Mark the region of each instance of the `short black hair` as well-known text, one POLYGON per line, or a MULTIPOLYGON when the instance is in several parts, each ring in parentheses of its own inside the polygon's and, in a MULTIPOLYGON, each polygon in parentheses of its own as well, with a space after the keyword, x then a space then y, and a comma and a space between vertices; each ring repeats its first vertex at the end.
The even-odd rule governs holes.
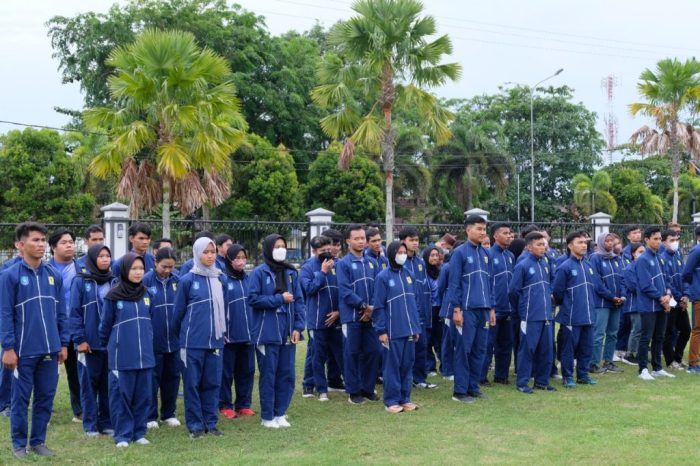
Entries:
POLYGON ((69 235, 74 242, 75 240, 75 234, 69 229, 64 227, 60 227, 52 233, 49 237, 47 241, 52 251, 56 246, 61 238, 65 235, 69 235))
POLYGON ((634 260, 634 256, 633 255, 634 251, 635 251, 641 247, 644 247, 644 244, 640 242, 631 242, 629 246, 630 246, 630 257, 631 255, 633 260, 634 260))
MULTIPOLYGON (((329 228, 322 232, 321 235, 331 239, 333 243, 339 243, 344 239, 343 234, 339 231, 338 230, 329 228)), ((346 238, 348 237, 346 234, 346 238)))
POLYGON ((91 224, 85 231, 84 237, 85 239, 89 239, 91 237, 92 233, 104 233, 104 231, 101 226, 100 226, 96 224, 91 224))
POLYGON ((149 239, 151 235, 151 230, 150 226, 142 222, 138 222, 131 225, 128 230, 128 236, 134 236, 140 233, 144 233, 142 234, 146 235, 149 239))
POLYGON ((497 222, 492 225, 490 229, 491 236, 495 235, 497 231, 503 228, 509 228, 511 227, 507 224, 502 222, 497 222))
POLYGON ((666 241, 666 239, 670 237, 672 238, 676 238, 680 236, 680 234, 677 230, 667 229, 663 231, 662 232, 662 241, 666 241))
POLYGON ((643 237, 644 239, 648 239, 655 234, 661 232, 661 228, 658 226, 649 226, 644 230, 643 237))
POLYGON ((172 244, 173 244, 172 240, 170 238, 166 238, 162 237, 164 238, 160 238, 153 243, 153 248, 157 250, 161 249, 161 244, 166 242, 172 244))
POLYGON ((166 259, 170 259, 177 260, 174 249, 168 247, 158 248, 155 258, 156 262, 160 262, 162 260, 166 259))
POLYGON ((232 237, 227 234, 219 234, 215 239, 215 244, 217 247, 221 246, 228 241, 233 241, 232 237))
POLYGON ((42 235, 46 235, 48 231, 44 225, 37 222, 27 221, 28 222, 23 222, 17 225, 15 229, 15 241, 22 241, 28 237, 30 233, 35 231, 41 233, 42 235))
POLYGON ((526 235, 524 239, 528 245, 535 241, 540 240, 545 238, 545 236, 539 231, 532 231, 526 235))
POLYGON ((194 238, 194 242, 195 241, 201 238, 208 238, 212 240, 213 242, 214 238, 214 234, 211 232, 204 230, 206 231, 201 231, 195 234, 194 238))
MULTIPOLYGON (((349 239, 353 231, 362 230, 364 233, 364 228, 362 225, 358 224, 351 224, 349 225, 348 225, 345 231, 345 239, 349 239)), ((325 236, 329 236, 325 234, 330 230, 327 230, 323 232, 324 237, 325 236)))
POLYGON ((477 224, 487 224, 486 220, 482 217, 478 215, 468 215, 465 219, 465 223, 464 221, 465 226, 471 226, 477 224))
POLYGON ((520 234, 522 238, 526 238, 526 237, 529 233, 537 231, 541 231, 541 228, 534 224, 529 224, 524 227, 520 230, 520 234))
POLYGON ((633 231, 641 229, 639 225, 628 225, 628 226, 624 228, 623 233, 627 236, 633 231))
POLYGON ((374 227, 370 227, 366 229, 366 235, 367 239, 368 239, 377 235, 380 235, 381 237, 381 232, 378 228, 374 227))
POLYGON ((567 245, 571 244, 574 240, 579 238, 583 238, 587 240, 588 238, 587 232, 584 230, 577 230, 567 235, 566 239, 566 243, 567 245))
POLYGON ((419 233, 417 228, 410 226, 404 226, 399 232, 399 240, 403 241, 405 239, 411 237, 419 237, 419 233))
POLYGON ((332 242, 331 238, 321 235, 319 235, 312 238, 309 243, 312 249, 318 249, 325 246, 330 245, 332 242))

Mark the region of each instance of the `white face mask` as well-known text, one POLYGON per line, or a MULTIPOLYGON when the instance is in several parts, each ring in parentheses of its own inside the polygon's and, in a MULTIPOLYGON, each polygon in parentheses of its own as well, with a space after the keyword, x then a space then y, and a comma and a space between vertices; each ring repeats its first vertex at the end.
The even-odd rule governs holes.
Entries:
POLYGON ((286 248, 274 248, 272 252, 272 259, 278 262, 282 262, 285 261, 287 252, 286 248))
POLYGON ((675 252, 676 251, 679 249, 679 242, 675 242, 675 241, 670 243, 669 249, 675 252))
POLYGON ((406 255, 408 254, 397 254, 395 257, 395 261, 397 264, 403 266, 406 261, 408 256, 406 255))

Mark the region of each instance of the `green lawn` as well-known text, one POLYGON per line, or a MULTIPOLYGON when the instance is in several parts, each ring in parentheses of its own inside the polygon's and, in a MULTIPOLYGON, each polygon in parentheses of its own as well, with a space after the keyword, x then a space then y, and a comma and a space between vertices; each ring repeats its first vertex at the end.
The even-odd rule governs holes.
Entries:
MULTIPOLYGON (((675 371, 678 378, 644 382, 637 379, 635 367, 625 366, 624 374, 602 374, 597 386, 564 390, 557 381, 558 392, 522 395, 511 386, 485 389, 491 400, 464 405, 450 400, 452 384, 439 378, 433 379, 440 387, 433 391, 413 391, 413 400, 422 407, 418 411, 393 415, 384 412, 381 402, 352 407, 341 393, 330 393, 330 402, 322 403, 315 399, 303 399, 298 389, 288 413, 292 428, 276 430, 262 429, 259 417, 220 421, 219 427, 227 435, 219 438, 206 437, 195 441, 189 439, 185 428, 168 428, 164 426, 148 435, 153 445, 117 450, 109 438, 88 439, 83 436, 81 425, 72 423, 65 379, 62 375, 47 443, 57 453, 56 464, 258 464, 359 464, 374 463, 407 464, 525 463, 532 464, 700 464, 698 401, 700 377, 675 371)), ((0 464, 11 464, 8 418, 0 419, 0 464)), ((305 348, 301 343, 296 362, 302 363, 305 348)), ((30 456, 27 462, 42 462, 35 456, 30 456)), ((258 411, 256 386, 253 408, 258 411)), ((180 398, 179 419, 184 420, 180 398)))

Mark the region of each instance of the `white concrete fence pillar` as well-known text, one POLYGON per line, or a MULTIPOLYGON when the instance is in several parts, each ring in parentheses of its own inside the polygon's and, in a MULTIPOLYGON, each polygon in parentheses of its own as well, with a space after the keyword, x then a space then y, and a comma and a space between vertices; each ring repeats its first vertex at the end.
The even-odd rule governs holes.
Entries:
POLYGON ((590 216, 589 219, 593 227, 593 239, 597 241, 598 236, 605 233, 609 233, 609 227, 611 222, 612 216, 606 213, 602 212, 598 212, 590 216))
POLYGON ((464 217, 465 219, 471 215, 477 215, 481 217, 486 221, 488 222, 488 220, 489 212, 478 208, 474 208, 464 212, 464 217))
MULTIPOLYGON (((308 217, 310 226, 309 231, 309 241, 316 236, 320 235, 331 226, 334 212, 322 208, 318 208, 304 214, 308 217)), ((310 253, 310 245, 309 247, 309 255, 310 253)))
POLYGON ((128 226, 129 222, 128 211, 128 206, 117 202, 104 206, 100 209, 103 213, 105 236, 105 243, 110 249, 112 253, 112 259, 115 260, 126 254, 128 241, 128 226))

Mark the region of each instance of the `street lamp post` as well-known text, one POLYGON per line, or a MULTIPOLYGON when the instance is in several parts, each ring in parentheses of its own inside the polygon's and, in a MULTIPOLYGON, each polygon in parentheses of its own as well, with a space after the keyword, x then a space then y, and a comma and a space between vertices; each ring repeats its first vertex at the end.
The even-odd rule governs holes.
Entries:
POLYGON ((563 68, 556 71, 554 74, 543 79, 530 88, 530 138, 531 160, 531 222, 535 222, 535 183, 534 160, 534 93, 538 85, 560 74, 563 70, 563 68))

